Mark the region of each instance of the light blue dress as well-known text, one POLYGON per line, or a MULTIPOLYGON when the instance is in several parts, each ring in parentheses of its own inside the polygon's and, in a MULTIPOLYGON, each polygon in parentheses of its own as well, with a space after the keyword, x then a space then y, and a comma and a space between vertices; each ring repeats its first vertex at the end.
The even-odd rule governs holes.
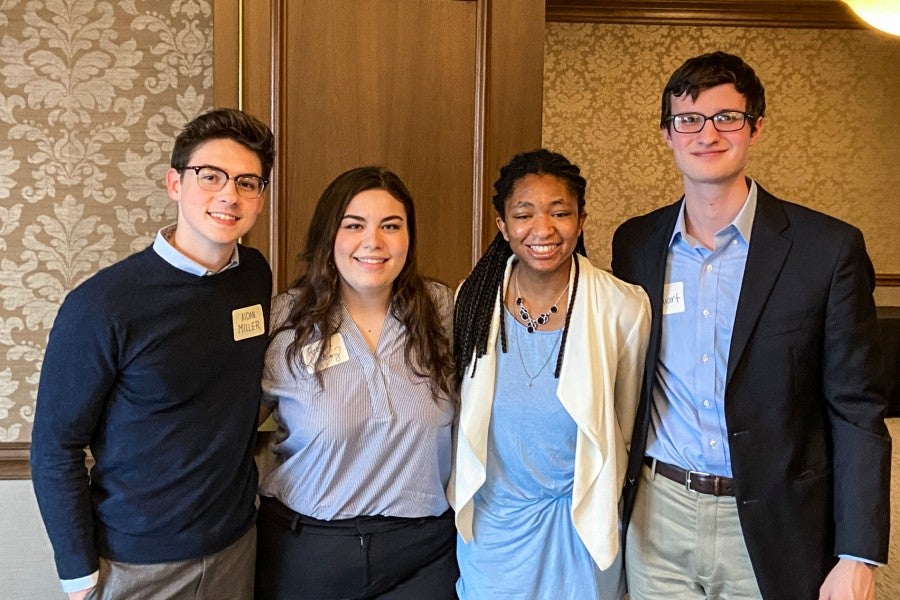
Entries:
POLYGON ((507 353, 501 353, 498 342, 497 379, 488 438, 486 480, 474 497, 473 538, 468 545, 458 537, 457 553, 460 570, 457 591, 461 599, 616 600, 624 597, 624 578, 620 556, 607 571, 599 571, 572 525, 571 511, 577 426, 556 396, 558 380, 554 378, 561 331, 527 333, 525 328, 504 310, 508 344, 507 353))

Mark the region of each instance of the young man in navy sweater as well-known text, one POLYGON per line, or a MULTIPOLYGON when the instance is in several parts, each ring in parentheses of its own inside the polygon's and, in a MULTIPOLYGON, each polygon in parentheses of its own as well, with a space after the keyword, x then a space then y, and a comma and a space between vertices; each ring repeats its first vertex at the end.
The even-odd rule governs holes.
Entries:
POLYGON ((104 269, 71 291, 63 302, 51 332, 41 373, 33 433, 31 462, 35 492, 55 554, 57 570, 70 600, 252 598, 255 552, 255 500, 257 473, 253 458, 272 274, 260 252, 237 244, 260 214, 274 156, 274 136, 267 126, 237 109, 214 109, 189 122, 176 139, 166 180, 167 193, 178 205, 177 223, 159 231, 152 246, 104 269), (95 463, 89 474, 85 466, 84 448, 90 447, 95 463))

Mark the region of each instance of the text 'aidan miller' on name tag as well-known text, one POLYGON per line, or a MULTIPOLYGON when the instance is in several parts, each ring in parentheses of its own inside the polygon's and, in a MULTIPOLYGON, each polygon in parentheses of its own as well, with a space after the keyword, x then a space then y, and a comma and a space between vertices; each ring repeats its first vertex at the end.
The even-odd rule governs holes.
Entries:
POLYGON ((237 309, 232 311, 234 340, 238 341, 262 335, 265 333, 265 328, 263 310, 261 304, 257 304, 252 306, 237 309))

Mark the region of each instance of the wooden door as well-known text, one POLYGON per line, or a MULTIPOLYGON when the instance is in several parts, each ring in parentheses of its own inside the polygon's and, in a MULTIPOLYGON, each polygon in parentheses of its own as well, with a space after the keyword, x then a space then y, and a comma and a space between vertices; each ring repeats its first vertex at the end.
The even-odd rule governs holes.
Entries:
MULTIPOLYGON (((494 231, 489 189, 499 167, 514 153, 540 145, 544 11, 543 0, 219 0, 215 8, 238 7, 239 55, 239 78, 222 86, 243 85, 237 96, 249 110, 272 125, 278 139, 278 157, 269 208, 244 242, 263 249, 272 264, 276 290, 286 289, 298 271, 297 255, 301 251, 314 205, 327 184, 342 171, 365 164, 381 164, 396 172, 409 187, 417 207, 419 265, 423 273, 455 286, 467 273, 494 231)), ((221 16, 223 27, 235 27, 227 17, 221 16)), ((224 39, 223 50, 228 51, 233 42, 224 39)))
POLYGON ((285 257, 278 274, 282 283, 292 279, 297 267, 293 259, 304 245, 307 224, 319 195, 334 177, 347 169, 366 164, 381 164, 396 172, 407 185, 416 201, 420 264, 423 272, 453 284, 467 273, 472 225, 472 183, 474 138, 476 5, 472 2, 420 0, 290 0, 282 4, 279 164, 281 184, 287 194, 280 207, 281 255, 285 257))

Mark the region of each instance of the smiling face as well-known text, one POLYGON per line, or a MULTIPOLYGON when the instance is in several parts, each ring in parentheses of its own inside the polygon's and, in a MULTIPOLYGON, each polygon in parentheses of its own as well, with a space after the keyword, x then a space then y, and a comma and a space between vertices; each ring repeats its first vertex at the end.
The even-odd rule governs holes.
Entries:
MULTIPOLYGON (((744 185, 744 171, 748 161, 750 148, 759 137, 763 119, 758 118, 753 129, 749 121, 739 131, 719 132, 714 127, 712 121, 708 120, 701 131, 696 133, 678 133, 669 126, 660 130, 663 140, 673 153, 676 164, 683 175, 685 190, 688 195, 697 187, 712 185, 723 188, 744 185)), ((688 94, 671 98, 671 114, 694 112, 709 116, 724 111, 746 111, 746 98, 736 90, 734 83, 720 85, 701 91, 694 102, 688 94)))
MULTIPOLYGON (((169 169, 166 178, 167 191, 170 198, 178 203, 177 227, 172 242, 176 249, 197 262, 212 270, 218 270, 226 264, 232 255, 236 241, 249 231, 263 207, 265 195, 254 198, 246 198, 238 195, 232 180, 227 181, 223 189, 217 192, 206 191, 198 185, 197 176, 193 170, 187 169, 180 174, 174 169, 169 169)), ((256 153, 241 144, 229 139, 214 139, 197 146, 188 164, 192 166, 208 165, 217 167, 233 178, 238 175, 249 174, 263 177, 260 160, 256 153)))
POLYGON ((334 261, 340 277, 340 296, 356 295, 365 298, 388 299, 390 295, 393 283, 406 263, 410 242, 406 211, 402 203, 385 190, 373 189, 358 193, 348 203, 336 233, 334 243, 334 261))
POLYGON ((579 212, 577 199, 563 180, 553 175, 543 174, 527 174, 517 181, 510 196, 506 199, 503 218, 498 217, 497 224, 502 234, 519 260, 520 273, 524 276, 533 275, 544 277, 564 273, 568 277, 569 260, 574 252, 586 215, 579 212))

